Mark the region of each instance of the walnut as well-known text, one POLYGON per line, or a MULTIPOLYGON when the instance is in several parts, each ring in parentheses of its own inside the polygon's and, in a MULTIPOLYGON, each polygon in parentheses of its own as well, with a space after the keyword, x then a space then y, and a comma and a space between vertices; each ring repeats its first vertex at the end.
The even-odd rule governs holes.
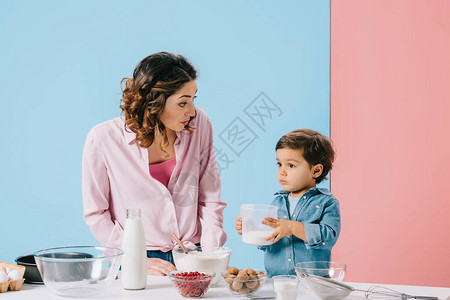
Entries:
POLYGON ((243 286, 238 292, 240 293, 238 294, 244 295, 249 293, 251 291, 245 286, 243 286))
POLYGON ((241 282, 246 282, 249 278, 247 273, 247 269, 241 269, 238 274, 236 278, 238 280, 241 282))
POLYGON ((235 267, 229 267, 226 272, 226 274, 231 275, 237 275, 239 273, 239 269, 235 267))
POLYGON ((260 285, 260 282, 257 280, 251 280, 246 282, 246 286, 252 291, 254 291, 258 289, 260 285))
POLYGON ((253 276, 257 274, 255 270, 251 269, 247 269, 247 274, 251 276, 253 276))
POLYGON ((232 290, 237 291, 239 291, 243 286, 243 282, 240 281, 235 279, 230 286, 232 290))

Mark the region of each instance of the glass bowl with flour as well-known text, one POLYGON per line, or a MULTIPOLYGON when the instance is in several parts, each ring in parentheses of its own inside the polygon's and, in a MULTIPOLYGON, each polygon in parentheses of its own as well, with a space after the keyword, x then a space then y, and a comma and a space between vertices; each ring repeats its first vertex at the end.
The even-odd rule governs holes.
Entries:
POLYGON ((231 254, 231 249, 224 247, 203 247, 199 246, 194 248, 188 249, 188 253, 186 255, 178 245, 172 251, 174 261, 177 269, 182 270, 194 271, 199 270, 210 270, 216 274, 211 283, 211 287, 216 287, 220 281, 220 274, 227 270, 231 254))

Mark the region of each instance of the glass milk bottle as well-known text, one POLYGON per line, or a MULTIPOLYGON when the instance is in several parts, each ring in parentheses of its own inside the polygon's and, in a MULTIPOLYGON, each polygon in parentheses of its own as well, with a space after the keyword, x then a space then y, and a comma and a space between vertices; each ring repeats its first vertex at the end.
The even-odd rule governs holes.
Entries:
POLYGON ((122 287, 125 289, 137 290, 138 289, 145 289, 147 281, 147 264, 146 245, 143 227, 141 219, 141 209, 127 209, 126 213, 127 217, 123 236, 122 249, 124 253, 122 260, 121 273, 121 277, 122 287))

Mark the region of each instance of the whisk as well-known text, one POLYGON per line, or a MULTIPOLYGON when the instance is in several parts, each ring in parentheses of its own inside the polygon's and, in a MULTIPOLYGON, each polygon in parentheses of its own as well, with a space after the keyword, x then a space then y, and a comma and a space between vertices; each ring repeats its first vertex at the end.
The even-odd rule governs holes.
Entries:
POLYGON ((409 299, 419 299, 438 300, 438 297, 418 296, 414 296, 403 293, 381 286, 373 286, 366 290, 361 290, 353 288, 353 287, 331 279, 309 274, 302 273, 302 277, 304 277, 309 286, 317 296, 324 300, 341 300, 348 296, 351 292, 355 291, 364 292, 366 299, 400 299, 404 300, 409 299))
MULTIPOLYGON (((368 290, 364 291, 366 299, 375 299, 394 298, 398 298, 403 300, 410 299, 438 299, 437 297, 421 296, 416 296, 405 294, 389 288, 381 286, 371 286, 368 290)), ((359 291, 363 291, 354 289, 352 290, 359 291)))

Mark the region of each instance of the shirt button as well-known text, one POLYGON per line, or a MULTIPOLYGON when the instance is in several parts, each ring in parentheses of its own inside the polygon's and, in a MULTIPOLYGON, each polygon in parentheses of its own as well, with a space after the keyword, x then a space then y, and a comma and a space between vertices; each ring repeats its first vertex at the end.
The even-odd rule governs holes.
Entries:
POLYGON ((303 199, 306 199, 306 196, 304 196, 303 199))
POLYGON ((295 215, 292 216, 295 218, 295 215))
POLYGON ((326 245, 326 243, 324 242, 321 244, 326 245))
POLYGON ((319 209, 321 207, 318 205, 316 205, 316 208, 319 209))
POLYGON ((290 263, 292 261, 289 257, 288 260, 290 263))
POLYGON ((287 216, 284 216, 285 219, 287 219, 287 216))

